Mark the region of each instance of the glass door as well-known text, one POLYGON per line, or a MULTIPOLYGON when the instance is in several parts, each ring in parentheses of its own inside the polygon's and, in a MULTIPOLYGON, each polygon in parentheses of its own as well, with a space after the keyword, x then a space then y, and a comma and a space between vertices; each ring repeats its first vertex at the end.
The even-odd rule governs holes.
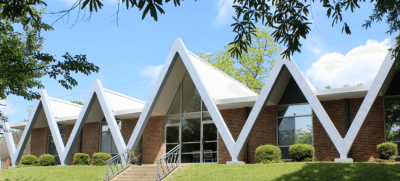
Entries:
POLYGON ((201 161, 201 141, 200 143, 201 137, 201 119, 199 118, 193 118, 185 119, 186 118, 182 119, 182 133, 181 131, 182 137, 182 141, 181 156, 182 154, 181 161, 183 163, 200 163, 201 161))
POLYGON ((218 132, 216 127, 213 121, 211 120, 203 120, 202 123, 202 143, 201 147, 202 155, 201 161, 207 163, 216 163, 218 162, 217 158, 218 142, 218 132))

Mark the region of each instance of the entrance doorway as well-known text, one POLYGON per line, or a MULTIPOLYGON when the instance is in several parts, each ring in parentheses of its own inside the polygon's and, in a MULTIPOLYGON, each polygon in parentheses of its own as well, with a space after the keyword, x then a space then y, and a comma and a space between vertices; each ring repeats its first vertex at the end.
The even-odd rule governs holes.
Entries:
POLYGON ((211 119, 204 119, 201 122, 201 118, 182 118, 182 124, 178 123, 167 124, 166 129, 166 152, 172 149, 176 146, 181 142, 182 143, 181 154, 181 163, 217 163, 218 155, 218 132, 216 127, 214 123, 211 119))

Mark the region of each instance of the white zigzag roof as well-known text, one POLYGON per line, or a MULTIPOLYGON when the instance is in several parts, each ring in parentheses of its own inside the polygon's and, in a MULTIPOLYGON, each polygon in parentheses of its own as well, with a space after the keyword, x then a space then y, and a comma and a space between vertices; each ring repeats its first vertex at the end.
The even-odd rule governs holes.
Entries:
MULTIPOLYGON (((218 85, 206 82, 212 80, 214 72, 218 76, 226 76, 195 56, 187 50, 181 40, 177 38, 169 54, 146 104, 143 102, 103 88, 99 80, 95 81, 89 93, 83 106, 78 105, 57 99, 48 97, 45 90, 41 91, 41 99, 36 102, 33 113, 26 124, 20 143, 16 147, 11 132, 5 132, 5 136, 13 165, 18 165, 22 153, 33 128, 42 121, 47 122, 52 134, 58 154, 63 165, 67 163, 77 140, 77 136, 86 122, 100 121, 102 117, 105 117, 119 153, 129 147, 135 147, 146 126, 151 115, 164 113, 169 106, 183 76, 187 70, 202 98, 231 156, 233 161, 237 161, 243 149, 244 143, 248 140, 261 112, 268 101, 275 102, 279 99, 289 79, 293 77, 325 129, 340 154, 340 158, 346 158, 349 150, 377 95, 383 94, 385 90, 380 87, 388 87, 393 73, 392 67, 394 62, 390 54, 387 55, 371 87, 355 87, 353 91, 364 92, 369 89, 367 94, 361 106, 354 119, 346 136, 342 138, 325 111, 317 97, 317 93, 324 95, 343 93, 342 89, 318 91, 314 88, 298 68, 295 62, 280 58, 275 65, 259 96, 255 96, 253 92, 228 77, 219 77, 229 83, 218 85), (220 97, 223 102, 229 99, 235 99, 241 101, 246 98, 245 94, 256 102, 236 142, 234 140, 217 107, 214 96, 220 97), (127 145, 125 144, 115 118, 118 111, 127 108, 141 112, 138 122, 127 145), (57 125, 57 119, 72 117, 78 113, 77 120, 65 147, 57 125), (233 86, 243 92, 232 91, 223 96, 219 89, 213 89, 214 85, 226 91, 230 84, 236 84, 233 86), (72 109, 70 113, 59 112, 53 109, 72 109), (122 101, 122 105, 117 104, 122 101)), ((6 130, 10 130, 10 124, 6 122, 2 124, 6 130)))

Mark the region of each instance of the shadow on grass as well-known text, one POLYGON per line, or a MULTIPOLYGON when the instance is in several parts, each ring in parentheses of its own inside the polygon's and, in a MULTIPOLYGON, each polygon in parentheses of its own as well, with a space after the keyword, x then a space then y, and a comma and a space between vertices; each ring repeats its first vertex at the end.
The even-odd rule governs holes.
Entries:
POLYGON ((281 181, 302 180, 352 180, 373 181, 377 180, 394 181, 400 181, 400 164, 384 164, 362 163, 308 163, 301 169, 295 172, 288 174, 283 175, 275 180, 281 181))

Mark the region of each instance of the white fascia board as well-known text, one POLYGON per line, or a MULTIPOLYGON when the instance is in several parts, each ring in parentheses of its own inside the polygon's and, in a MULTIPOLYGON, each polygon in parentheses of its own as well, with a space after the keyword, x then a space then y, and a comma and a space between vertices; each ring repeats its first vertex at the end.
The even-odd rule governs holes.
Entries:
POLYGON ((325 89, 319 90, 315 90, 314 92, 320 101, 335 100, 337 100, 347 98, 364 98, 366 95, 371 86, 372 85, 365 85, 363 86, 348 87, 342 88, 325 89))
MULTIPOLYGON (((385 82, 385 81, 393 66, 395 61, 391 56, 392 51, 388 51, 388 53, 383 62, 370 88, 359 109, 344 139, 344 146, 343 151, 345 154, 340 157, 345 158, 351 147, 363 123, 380 91, 385 82)), ((394 50, 397 41, 394 41, 390 49, 394 50)))
POLYGON ((153 110, 162 91, 174 65, 178 57, 176 56, 180 56, 199 93, 205 104, 230 154, 234 159, 234 144, 235 142, 227 127, 206 86, 193 62, 181 39, 177 38, 175 42, 160 73, 158 78, 145 106, 131 137, 127 146, 128 147, 136 148, 140 138, 147 124, 153 110))
POLYGON ((293 60, 283 59, 281 55, 280 57, 276 62, 273 69, 262 90, 240 134, 236 142, 235 147, 235 156, 237 160, 244 149, 244 144, 248 141, 255 126, 264 108, 272 93, 281 73, 284 69, 284 65, 287 68, 306 98, 308 102, 312 108, 337 149, 341 154, 343 146, 343 140, 336 128, 322 106, 320 102, 316 96, 313 90, 293 60))

